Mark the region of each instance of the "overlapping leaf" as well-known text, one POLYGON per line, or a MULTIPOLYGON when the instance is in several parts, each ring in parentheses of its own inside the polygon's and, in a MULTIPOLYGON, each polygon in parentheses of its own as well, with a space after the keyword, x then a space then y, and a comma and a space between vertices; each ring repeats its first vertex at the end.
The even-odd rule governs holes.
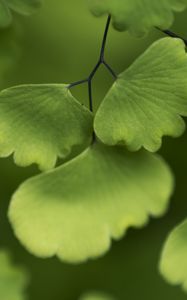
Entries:
POLYGON ((182 41, 178 39, 165 38, 156 42, 139 58, 134 63, 131 67, 121 74, 103 101, 96 115, 94 127, 98 137, 105 143, 109 145, 122 144, 126 144, 130 150, 134 151, 138 150, 142 147, 153 152, 159 149, 164 135, 178 137, 184 132, 185 124, 180 116, 187 116, 187 56, 185 52, 185 47, 182 41))
POLYGON ((89 0, 90 5, 92 10, 95 15, 99 16, 105 14, 111 14, 114 24, 115 28, 119 30, 129 30, 131 33, 140 35, 145 33, 155 26, 166 29, 172 25, 173 19, 173 12, 177 12, 181 11, 185 9, 187 5, 187 0, 125 0, 89 0))
POLYGON ((0 93, 0 156, 4 157, 14 153, 14 158, 16 163, 22 166, 26 166, 33 163, 37 163, 42 170, 52 168, 55 164, 58 157, 64 157, 69 154, 73 146, 78 145, 87 146, 91 140, 92 134, 92 116, 90 112, 77 101, 70 93, 66 85, 58 85, 52 84, 50 85, 31 85, 12 88, 5 90, 0 93))
POLYGON ((120 239, 129 226, 139 227, 146 224, 150 215, 157 217, 163 214, 166 210, 173 186, 173 180, 170 171, 162 159, 147 152, 130 153, 122 147, 109 147, 99 144, 94 144, 75 159, 54 170, 31 179, 23 184, 14 195, 10 206, 9 217, 16 235, 23 245, 32 253, 41 257, 48 257, 57 255, 60 259, 75 263, 101 255, 110 248, 111 238, 120 239))
POLYGON ((187 291, 187 220, 185 220, 185 221, 174 229, 169 236, 164 247, 161 259, 160 265, 160 269, 162 274, 171 284, 182 285, 185 290, 187 291))
POLYGON ((28 279, 27 280, 27 275, 23 269, 13 266, 7 253, 1 250, 0 253, 0 299, 3 300, 26 300, 25 289, 26 288, 28 279))
POLYGON ((81 296, 79 300, 114 300, 114 298, 110 296, 103 293, 97 292, 89 292, 91 293, 87 293, 82 296, 81 296))
POLYGON ((33 13, 39 7, 41 3, 41 0, 0 0, 0 27, 4 27, 9 26, 12 20, 12 11, 16 12, 23 15, 29 15, 33 13))

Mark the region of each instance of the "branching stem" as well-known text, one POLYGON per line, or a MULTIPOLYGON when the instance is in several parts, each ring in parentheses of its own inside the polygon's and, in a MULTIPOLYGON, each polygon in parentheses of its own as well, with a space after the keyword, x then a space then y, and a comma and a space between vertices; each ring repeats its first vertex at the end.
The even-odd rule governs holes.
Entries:
POLYGON ((184 38, 173 32, 169 30, 163 30, 157 27, 156 27, 158 30, 169 36, 173 38, 178 38, 182 40, 185 44, 187 47, 187 39, 184 38))
POLYGON ((110 25, 111 20, 111 16, 109 15, 107 19, 107 21, 105 29, 102 43, 100 55, 100 62, 103 62, 104 60, 105 51, 107 38, 110 25))
POLYGON ((99 59, 97 63, 93 69, 87 79, 80 80, 69 85, 69 89, 70 88, 77 86, 81 84, 87 83, 88 85, 89 103, 89 105, 90 111, 94 112, 93 111, 93 104, 92 85, 92 81, 96 73, 100 66, 101 65, 103 64, 114 78, 115 80, 117 79, 117 75, 116 74, 109 64, 105 61, 105 53, 107 38, 109 30, 111 20, 111 16, 109 15, 107 19, 107 23, 106 24, 103 38, 101 47, 99 59))

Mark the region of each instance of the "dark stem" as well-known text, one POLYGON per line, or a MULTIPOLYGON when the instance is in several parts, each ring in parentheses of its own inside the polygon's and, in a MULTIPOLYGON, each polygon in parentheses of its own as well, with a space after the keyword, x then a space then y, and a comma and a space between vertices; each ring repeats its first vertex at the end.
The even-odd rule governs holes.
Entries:
POLYGON ((104 67, 105 66, 115 79, 117 79, 117 76, 113 69, 110 67, 110 65, 105 62, 105 59, 103 62, 104 67))
POLYGON ((103 64, 112 75, 115 78, 113 79, 117 79, 117 76, 114 71, 110 66, 110 65, 106 63, 105 58, 105 51, 107 39, 108 34, 111 20, 111 16, 109 15, 107 19, 107 23, 106 24, 103 38, 101 47, 99 59, 97 63, 93 69, 88 77, 88 78, 75 82, 70 84, 69 87, 70 88, 77 86, 84 83, 88 83, 89 102, 89 107, 91 112, 92 111, 93 113, 93 105, 92 86, 92 81, 95 75, 101 64, 103 64))
POLYGON ((82 79, 84 80, 80 80, 76 82, 70 84, 69 87, 70 88, 74 87, 81 84, 88 82, 88 79, 82 79))
POLYGON ((91 78, 88 82, 88 89, 89 99, 89 103, 90 111, 93 111, 93 104, 92 89, 92 82, 91 78))
POLYGON ((100 54, 100 62, 102 63, 104 60, 105 51, 107 38, 110 25, 111 20, 111 16, 109 14, 107 21, 104 33, 102 44, 100 54))
MULTIPOLYGON (((88 89, 89 99, 89 103, 90 111, 93 111, 93 102, 92 87, 92 78, 88 80, 88 89)), ((92 140, 92 145, 96 140, 96 136, 94 130, 93 131, 92 140)))
POLYGON ((101 62, 100 61, 100 59, 93 69, 88 78, 88 81, 92 81, 92 80, 100 66, 101 62))
POLYGON ((173 32, 169 30, 163 30, 157 27, 156 27, 158 30, 169 36, 173 38, 178 38, 182 40, 185 44, 187 47, 187 39, 184 38, 173 32))

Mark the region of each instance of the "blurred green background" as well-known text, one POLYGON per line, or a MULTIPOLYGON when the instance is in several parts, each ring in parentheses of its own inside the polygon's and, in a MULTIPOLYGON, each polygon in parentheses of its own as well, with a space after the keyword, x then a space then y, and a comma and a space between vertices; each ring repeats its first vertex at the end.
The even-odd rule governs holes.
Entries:
MULTIPOLYGON (((1 192, 0 207, 0 247, 11 250, 14 261, 25 266, 30 272, 31 282, 28 288, 29 300, 75 300, 84 292, 88 290, 99 290, 108 292, 120 299, 137 300, 183 300, 187 298, 180 288, 168 285, 160 276, 158 270, 158 262, 162 245, 169 231, 187 216, 187 134, 179 139, 165 138, 161 152, 165 158, 170 164, 176 176, 176 189, 167 215, 158 220, 151 220, 149 226, 141 230, 129 230, 127 236, 119 242, 114 242, 111 251, 102 258, 80 265, 74 266, 59 262, 56 258, 44 260, 33 257, 20 246, 19 242, 15 239, 7 219, 7 208, 12 194, 21 182, 32 175, 38 173, 37 167, 21 168, 14 165, 12 159, 0 159, 0 188, 1 192)), ((90 72, 97 60, 100 48, 106 17, 99 19, 93 17, 88 10, 86 0, 46 0, 43 6, 37 14, 29 18, 22 18, 15 16, 13 26, 5 30, 0 31, 0 89, 15 85, 26 83, 70 83, 86 77, 90 72)), ((108 39, 106 55, 107 60, 118 74, 126 68, 155 40, 164 36, 154 29, 147 37, 141 39, 132 38, 128 33, 121 33, 114 31, 111 27, 108 39)), ((112 77, 101 67, 94 81, 94 108, 96 109, 112 82, 112 77)), ((187 38, 187 12, 178 15, 172 30, 187 38)), ((88 105, 88 98, 86 85, 72 89, 75 96, 84 104, 88 105)))

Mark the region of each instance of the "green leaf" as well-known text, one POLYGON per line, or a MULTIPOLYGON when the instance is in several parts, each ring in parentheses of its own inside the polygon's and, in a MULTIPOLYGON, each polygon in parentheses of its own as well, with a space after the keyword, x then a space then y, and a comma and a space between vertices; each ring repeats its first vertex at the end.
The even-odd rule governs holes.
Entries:
POLYGON ((87 293, 82 296, 81 296, 79 300, 114 300, 114 298, 110 296, 103 293, 97 292, 89 292, 91 293, 87 293))
POLYGON ((0 253, 0 299, 3 300, 25 300, 26 298, 25 293, 25 289, 27 285, 28 280, 26 272, 22 269, 14 266, 12 264, 9 256, 6 252, 1 250, 0 253))
POLYGON ((187 291, 187 220, 185 220, 185 221, 174 229, 170 234, 165 244, 162 254, 160 264, 160 271, 161 273, 165 278, 168 282, 174 285, 182 285, 183 289, 187 291))
POLYGON ((33 163, 37 163, 42 171, 51 168, 56 164, 57 157, 66 157, 71 151, 73 146, 79 145, 88 146, 92 137, 92 114, 74 98, 69 91, 66 85, 49 84, 51 85, 29 85, 12 88, 5 90, 0 93, 0 156, 4 157, 8 156, 14 152, 14 159, 17 164, 23 166, 27 166, 33 163))
POLYGON ((162 137, 166 135, 174 137, 178 137, 184 132, 185 124, 183 120, 180 116, 187 116, 187 57, 184 44, 180 39, 164 38, 154 43, 141 57, 136 60, 132 66, 120 75, 106 96, 96 114, 95 123, 94 127, 97 135, 103 143, 110 145, 121 144, 126 144, 129 149, 133 151, 139 150, 142 147, 152 152, 156 151, 160 148, 162 141, 162 137))
POLYGON ((179 12, 185 9, 187 5, 187 0, 123 0, 89 0, 90 6, 93 13, 98 16, 105 14, 110 14, 112 17, 114 25, 116 29, 121 31, 125 30, 129 30, 132 34, 141 35, 148 32, 151 29, 156 26, 166 30, 173 22, 174 16, 173 12, 179 12))
POLYGON ((0 27, 6 27, 11 24, 12 18, 12 14, 11 10, 12 10, 22 15, 29 15, 33 13, 39 8, 41 4, 41 0, 0 0, 0 27))
POLYGON ((73 160, 56 169, 35 177, 25 182, 14 195, 10 206, 9 215, 10 221, 17 237, 30 252, 40 257, 50 257, 56 255, 61 259, 73 263, 82 262, 89 258, 94 258, 103 254, 110 248, 111 239, 121 239, 128 227, 140 227, 146 224, 150 216, 159 217, 166 211, 173 186, 173 179, 170 171, 162 159, 147 152, 130 153, 122 147, 109 147, 99 144, 94 144, 73 160))

